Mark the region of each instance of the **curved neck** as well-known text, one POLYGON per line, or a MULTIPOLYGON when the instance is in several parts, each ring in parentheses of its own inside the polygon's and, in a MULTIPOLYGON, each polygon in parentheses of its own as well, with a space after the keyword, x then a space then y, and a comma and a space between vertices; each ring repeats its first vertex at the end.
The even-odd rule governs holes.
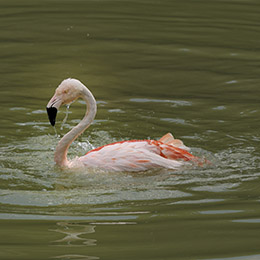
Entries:
POLYGON ((64 167, 68 166, 69 162, 68 163, 67 155, 68 149, 71 144, 79 135, 83 133, 86 128, 88 128, 94 119, 97 111, 95 98, 94 97, 90 91, 84 86, 82 93, 80 97, 86 102, 87 110, 86 108, 86 113, 84 117, 78 125, 77 125, 66 134, 59 142, 56 148, 54 159, 54 160, 58 166, 64 167))

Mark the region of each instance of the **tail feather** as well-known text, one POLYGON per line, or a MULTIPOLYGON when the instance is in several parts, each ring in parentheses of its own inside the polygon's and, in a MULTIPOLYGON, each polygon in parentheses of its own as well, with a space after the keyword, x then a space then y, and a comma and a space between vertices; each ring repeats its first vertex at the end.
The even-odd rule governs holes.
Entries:
POLYGON ((161 142, 165 144, 171 145, 175 147, 176 147, 189 151, 190 149, 189 147, 185 146, 183 142, 182 141, 178 139, 174 139, 173 135, 170 133, 168 133, 166 134, 158 140, 161 142))
POLYGON ((162 145, 161 147, 160 145, 161 152, 161 156, 165 157, 166 158, 175 160, 182 159, 186 161, 194 160, 195 158, 195 156, 194 156, 187 151, 183 149, 177 147, 173 147, 169 145, 162 145))
POLYGON ((159 142, 163 143, 160 146, 160 155, 165 158, 175 160, 181 159, 185 161, 192 161, 197 164, 201 166, 205 164, 204 160, 201 159, 189 153, 190 149, 190 148, 184 145, 182 141, 178 139, 174 139, 173 135, 171 133, 167 133, 167 134, 160 138, 159 142))

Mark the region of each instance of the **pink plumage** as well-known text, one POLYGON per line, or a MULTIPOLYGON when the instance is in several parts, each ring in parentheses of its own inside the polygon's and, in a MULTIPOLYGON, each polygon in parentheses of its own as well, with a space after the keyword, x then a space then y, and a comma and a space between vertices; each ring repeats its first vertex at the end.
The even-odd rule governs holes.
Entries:
POLYGON ((183 149, 166 144, 160 141, 150 140, 131 140, 129 141, 124 141, 111 144, 100 147, 89 152, 84 156, 77 159, 81 162, 86 166, 95 168, 99 168, 110 171, 143 171, 154 168, 164 168, 175 169, 182 165, 184 161, 188 161, 196 159, 193 155, 183 149))

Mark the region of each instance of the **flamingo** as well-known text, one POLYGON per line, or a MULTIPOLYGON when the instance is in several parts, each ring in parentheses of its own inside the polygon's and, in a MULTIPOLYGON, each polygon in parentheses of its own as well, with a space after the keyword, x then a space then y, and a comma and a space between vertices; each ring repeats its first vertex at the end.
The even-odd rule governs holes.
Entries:
POLYGON ((95 149, 91 150, 81 157, 77 157, 72 160, 68 160, 67 155, 68 149, 72 142, 89 127, 95 117, 97 109, 95 98, 87 87, 77 79, 69 78, 62 81, 56 90, 54 95, 47 104, 47 111, 50 124, 54 127, 57 111, 61 105, 69 104, 81 97, 86 103, 87 108, 84 118, 61 139, 57 145, 54 157, 55 163, 62 168, 73 168, 77 167, 96 168, 109 171, 144 171, 155 168, 159 168, 176 169, 185 163, 185 161, 198 162, 198 157, 193 156, 189 151, 189 148, 184 145, 182 141, 174 138, 171 133, 168 133, 158 140, 127 140, 113 143, 102 146, 95 149))

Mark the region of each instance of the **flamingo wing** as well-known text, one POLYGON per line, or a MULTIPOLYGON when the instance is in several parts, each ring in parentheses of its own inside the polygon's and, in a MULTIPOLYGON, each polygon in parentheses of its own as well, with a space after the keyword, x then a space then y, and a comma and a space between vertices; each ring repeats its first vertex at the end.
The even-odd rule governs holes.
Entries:
POLYGON ((155 140, 134 140, 118 142, 99 147, 90 151, 85 155, 77 159, 86 166, 108 170, 117 171, 144 171, 153 168, 164 168, 175 169, 182 165, 184 161, 192 161, 195 157, 187 151, 177 146, 184 146, 181 141, 176 141, 176 146, 172 145, 173 140, 173 136, 167 136, 167 141, 166 137, 157 141, 155 140))

